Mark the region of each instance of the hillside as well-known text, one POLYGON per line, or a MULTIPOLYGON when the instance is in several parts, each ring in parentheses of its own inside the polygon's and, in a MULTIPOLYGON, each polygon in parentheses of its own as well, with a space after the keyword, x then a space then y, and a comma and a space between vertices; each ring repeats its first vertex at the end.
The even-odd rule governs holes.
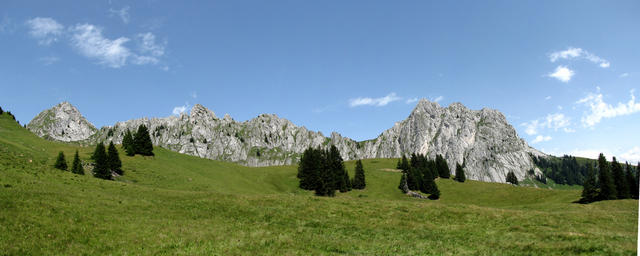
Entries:
MULTIPOLYGON (((586 253, 631 255, 636 253, 638 208, 638 200, 606 201, 585 205, 571 203, 579 198, 580 190, 555 190, 518 187, 504 184, 473 181, 458 183, 451 180, 437 180, 443 197, 436 201, 408 198, 397 189, 399 173, 393 172, 397 159, 368 159, 363 161, 367 177, 367 188, 362 191, 352 191, 333 198, 315 197, 311 192, 297 189, 296 166, 252 167, 195 157, 156 147, 154 157, 127 157, 121 154, 125 175, 114 181, 99 180, 88 175, 80 176, 51 168, 58 151, 64 151, 68 158, 78 149, 83 160, 87 162, 92 149, 42 139, 17 124, 4 113, 0 119, 0 252, 11 255, 48 254, 139 254, 150 255, 203 254, 207 255, 264 254, 282 255, 337 254, 377 254, 390 255, 447 254, 453 255, 501 253, 507 255, 560 255, 586 253)), ((347 161, 347 167, 351 173, 355 163, 347 161)))
POLYGON ((135 131, 140 125, 148 126, 153 144, 178 152, 215 160, 229 161, 249 166, 266 166, 296 164, 303 151, 309 147, 326 148, 335 144, 345 160, 381 158, 396 158, 414 153, 423 154, 433 159, 440 154, 450 163, 450 173, 454 172, 455 163, 465 163, 468 171, 467 179, 506 183, 506 174, 510 171, 522 180, 531 169, 540 174, 530 156, 547 156, 541 152, 531 147, 517 135, 516 131, 499 111, 490 109, 472 110, 458 102, 442 108, 438 103, 422 99, 406 119, 399 122, 374 139, 358 142, 334 132, 327 138, 321 133, 308 130, 274 114, 262 114, 255 118, 242 122, 236 121, 227 115, 219 119, 212 110, 196 103, 189 113, 161 118, 143 118, 124 121, 96 130, 77 109, 66 101, 40 113, 27 125, 28 129, 41 137, 61 141, 73 141, 90 144, 106 141, 121 142, 127 129, 135 131))

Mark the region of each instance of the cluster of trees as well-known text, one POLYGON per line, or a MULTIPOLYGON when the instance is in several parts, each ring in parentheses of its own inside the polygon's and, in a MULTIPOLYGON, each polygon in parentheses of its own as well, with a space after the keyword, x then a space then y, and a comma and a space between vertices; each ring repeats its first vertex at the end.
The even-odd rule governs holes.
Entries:
POLYGON ((119 175, 123 175, 122 167, 122 163, 119 157, 118 151, 112 141, 110 143, 107 150, 106 150, 103 142, 97 144, 94 152, 91 157, 94 161, 94 168, 93 173, 95 177, 108 180, 113 178, 113 172, 119 175))
POLYGON ((639 176, 637 170, 640 170, 640 162, 634 174, 632 166, 626 163, 624 169, 614 156, 611 163, 607 162, 605 156, 601 153, 597 161, 597 174, 592 165, 588 165, 587 169, 587 177, 584 182, 582 196, 579 203, 588 203, 603 200, 626 199, 631 198, 638 199, 639 176))
MULTIPOLYGON (((84 175, 84 169, 82 166, 78 151, 76 150, 72 164, 71 170, 70 171, 75 174, 84 175)), ((63 151, 60 151, 54 165, 54 168, 67 171, 68 167, 63 151)))
POLYGON ((0 115, 1 115, 6 112, 13 120, 19 123, 16 119, 14 115, 9 111, 4 111, 0 106, 0 115))
MULTIPOLYGON (((435 182, 435 178, 450 178, 450 172, 447 161, 441 155, 437 155, 435 160, 428 159, 425 155, 413 153, 409 161, 405 155, 398 161, 396 168, 402 170, 403 174, 398 188, 406 193, 406 190, 418 190, 429 195, 430 199, 434 200, 440 198, 440 192, 435 182)), ((456 167, 456 176, 454 179, 460 182, 464 182, 466 178, 463 167, 459 163, 456 167)))
POLYGON ((135 135, 131 133, 131 131, 127 129, 122 142, 122 146, 125 151, 127 156, 134 156, 135 154, 139 154, 145 156, 153 156, 153 146, 148 129, 145 125, 140 125, 135 135))
POLYGON ((535 164, 542 170, 545 177, 537 177, 535 178, 546 183, 546 176, 552 180, 557 184, 576 185, 583 185, 588 173, 588 165, 592 165, 594 162, 587 160, 582 164, 579 164, 576 157, 565 155, 561 157, 532 157, 535 164))
POLYGON ((306 190, 314 190, 316 195, 321 196, 335 196, 335 191, 337 190, 344 193, 353 189, 364 189, 366 185, 364 170, 362 166, 362 162, 359 159, 356 163, 355 174, 353 180, 350 179, 344 165, 343 160, 338 149, 332 145, 329 150, 309 148, 304 151, 299 164, 297 177, 299 178, 299 187, 306 190))
POLYGON ((506 182, 510 183, 514 185, 518 185, 518 183, 519 183, 515 174, 511 171, 510 170, 507 174, 506 178, 506 182))

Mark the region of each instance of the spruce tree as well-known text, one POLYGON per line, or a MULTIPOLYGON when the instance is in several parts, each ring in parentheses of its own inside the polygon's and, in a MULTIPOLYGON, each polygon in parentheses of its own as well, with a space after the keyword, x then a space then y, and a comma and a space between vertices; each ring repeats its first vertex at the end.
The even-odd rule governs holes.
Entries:
POLYGON ((624 172, 622 167, 615 157, 614 156, 611 164, 612 174, 615 186, 616 186, 617 198, 620 199, 625 199, 630 197, 628 183, 625 177, 624 172))
POLYGON ((363 167, 361 160, 357 160, 356 162, 355 173, 353 183, 352 185, 354 189, 364 189, 366 186, 365 175, 363 167))
POLYGON ((617 198, 617 193, 614 181, 613 182, 612 176, 610 172, 610 168, 609 164, 606 160, 605 156, 601 152, 598 159, 598 167, 599 171, 598 182, 598 186, 600 189, 599 200, 612 200, 617 198))
POLYGON ((410 166, 410 165, 405 155, 403 155, 398 169, 400 169, 406 172, 407 171, 409 170, 410 166))
POLYGON ((437 167, 439 177, 448 179, 450 176, 450 171, 445 158, 440 155, 437 155, 436 158, 436 169, 437 167))
POLYGON ((344 174, 345 170, 343 160, 341 156, 339 151, 335 145, 332 145, 329 150, 328 156, 329 170, 331 174, 331 181, 328 181, 329 184, 333 186, 329 188, 335 192, 335 190, 342 190, 346 189, 346 184, 344 181, 344 174))
POLYGON ((111 173, 109 169, 109 164, 106 153, 104 144, 101 141, 96 147, 94 153, 93 152, 94 168, 93 173, 95 177, 108 180, 112 177, 111 173))
POLYGON ((306 190, 314 190, 316 187, 316 179, 317 179, 315 171, 317 167, 314 158, 316 153, 313 148, 310 147, 304 151, 298 166, 298 172, 297 176, 299 179, 299 187, 306 190))
POLYGON ((2 108, 0 106, 0 114, 1 116, 4 112, 2 108))
POLYGON ((118 175, 122 175, 123 173, 122 168, 122 164, 117 150, 113 142, 110 142, 107 152, 107 158, 109 169, 109 170, 114 172, 118 174, 118 175))
POLYGON ((430 188, 431 187, 430 195, 427 197, 432 200, 436 200, 440 198, 440 192, 437 186, 437 185, 433 179, 431 182, 430 188))
POLYGON ((430 193, 433 191, 434 177, 434 173, 428 169, 425 169, 423 173, 422 182, 420 189, 421 192, 429 194, 430 193))
POLYGON ((407 183, 407 174, 403 172, 401 176, 400 185, 399 183, 398 189, 399 189, 404 193, 406 194, 409 191, 407 183))
POLYGON ((125 151, 127 156, 134 156, 136 152, 135 151, 134 140, 133 135, 129 129, 127 129, 123 138, 122 142, 122 146, 125 151))
POLYGON ((350 191, 352 189, 352 185, 347 171, 345 170, 343 173, 343 179, 341 183, 340 192, 342 192, 342 193, 350 191))
POLYGON ((65 159, 64 153, 61 151, 60 151, 57 157, 56 161, 54 165, 54 167, 61 170, 65 170, 65 172, 68 168, 67 163, 65 159))
POLYGON ((153 156, 153 147, 149 132, 146 126, 144 125, 140 125, 134 137, 134 145, 136 153, 145 156, 153 156))
POLYGON ((454 181, 455 180, 459 182, 463 182, 467 179, 466 178, 463 167, 460 164, 456 163, 456 169, 454 181))
POLYGON ((84 170, 82 166, 78 151, 76 150, 74 157, 74 160, 73 160, 71 172, 76 174, 83 175, 84 175, 84 170))
POLYGON ((592 165, 588 163, 588 174, 586 179, 584 182, 583 187, 582 198, 578 201, 581 203, 588 203, 596 201, 598 198, 597 184, 596 179, 596 175, 592 165))
POLYGON ((632 168, 633 167, 627 163, 625 164, 626 168, 625 176, 630 195, 630 198, 637 199, 638 199, 637 186, 639 185, 636 183, 636 179, 634 176, 632 168))

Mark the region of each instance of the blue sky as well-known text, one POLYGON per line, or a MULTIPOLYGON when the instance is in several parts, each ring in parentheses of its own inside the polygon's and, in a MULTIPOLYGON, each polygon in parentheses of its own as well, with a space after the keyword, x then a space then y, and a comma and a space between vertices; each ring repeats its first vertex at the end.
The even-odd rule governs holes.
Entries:
POLYGON ((97 127, 133 118, 167 116, 200 102, 220 116, 228 113, 237 120, 247 120, 261 113, 273 113, 326 135, 333 131, 358 140, 370 139, 407 117, 419 98, 431 99, 443 106, 459 101, 473 110, 487 107, 500 110, 530 145, 552 154, 571 154, 592 157, 601 152, 634 162, 640 160, 640 101, 634 97, 640 94, 640 1, 256 1, 199 2, 141 1, 6 1, 0 1, 0 106, 13 112, 22 123, 26 123, 42 110, 65 100, 74 104, 97 127))

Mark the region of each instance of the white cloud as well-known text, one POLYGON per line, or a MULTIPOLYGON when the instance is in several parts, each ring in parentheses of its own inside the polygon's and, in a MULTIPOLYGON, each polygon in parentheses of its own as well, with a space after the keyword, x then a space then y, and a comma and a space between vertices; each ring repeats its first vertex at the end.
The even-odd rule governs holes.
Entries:
POLYGON ((439 96, 431 100, 434 102, 439 102, 445 98, 443 96, 439 96))
POLYGON ((625 152, 620 155, 620 160, 623 161, 628 161, 630 165, 631 164, 635 164, 634 165, 640 162, 640 147, 636 146, 632 148, 625 152))
POLYGON ((406 104, 410 104, 418 101, 418 98, 411 98, 406 100, 406 104))
POLYGON ((391 93, 383 97, 377 98, 361 97, 349 100, 349 104, 351 107, 355 107, 364 105, 377 106, 385 106, 390 103, 401 99, 401 97, 397 97, 395 93, 391 93))
POLYGON ((545 100, 549 100, 553 97, 551 96, 547 96, 546 95, 545 100))
POLYGON ((132 55, 131 51, 123 45, 130 40, 125 37, 120 37, 114 40, 106 38, 102 35, 102 29, 93 25, 87 24, 80 24, 70 29, 72 33, 71 41, 73 46, 85 57, 97 59, 100 63, 113 68, 118 68, 124 66, 128 57, 132 55))
POLYGON ((553 139, 549 136, 538 135, 531 143, 534 144, 541 142, 551 141, 549 140, 553 139))
POLYGON ((178 106, 174 107, 172 113, 175 115, 180 115, 180 114, 185 112, 188 108, 188 104, 186 104, 182 106, 178 106))
POLYGON ((34 38, 38 39, 39 44, 44 45, 48 45, 58 40, 59 37, 63 34, 64 26, 59 23, 51 18, 37 17, 26 21, 26 25, 30 28, 29 34, 34 38))
POLYGON ((135 55, 133 59, 133 63, 141 65, 146 64, 156 64, 159 62, 159 58, 165 54, 165 48, 166 42, 162 44, 156 43, 155 35, 149 32, 147 33, 142 33, 137 35, 137 39, 139 51, 142 55, 135 55))
POLYGON ((562 82, 566 83, 570 81, 573 75, 574 76, 575 75, 574 71, 564 66, 558 66, 553 73, 548 74, 549 77, 555 78, 562 82))
POLYGON ((624 73, 619 76, 621 78, 628 77, 629 75, 629 73, 624 73))
POLYGON ((130 7, 128 6, 126 6, 119 10, 109 9, 109 14, 110 17, 117 16, 121 19, 123 23, 128 24, 130 19, 129 12, 130 7))
POLYGON ((521 125, 526 127, 525 129, 525 133, 529 135, 536 135, 540 126, 540 124, 539 120, 533 120, 530 122, 526 122, 521 124, 521 125))
POLYGON ((560 59, 570 60, 576 58, 583 58, 598 65, 603 68, 608 68, 611 64, 606 60, 601 58, 585 50, 578 48, 569 47, 567 50, 554 52, 549 55, 550 61, 555 62, 560 59))
POLYGON ((555 114, 551 114, 547 115, 546 120, 546 127, 552 129, 557 130, 561 128, 565 128, 569 126, 570 124, 570 119, 563 114, 559 113, 553 113, 555 114))
POLYGON ((544 119, 538 119, 523 123, 520 125, 525 127, 525 133, 528 135, 534 135, 538 134, 539 130, 547 128, 548 129, 552 129, 556 131, 561 128, 564 132, 573 132, 576 131, 568 127, 571 125, 570 118, 561 113, 556 113, 552 114, 548 114, 544 119))
POLYGON ((619 116, 629 115, 640 111, 640 103, 635 101, 634 90, 630 90, 630 100, 626 103, 619 102, 615 107, 603 101, 603 96, 601 93, 595 94, 592 93, 576 102, 578 104, 583 104, 589 106, 589 111, 585 112, 581 120, 584 127, 592 127, 598 123, 604 118, 611 118, 619 116))

